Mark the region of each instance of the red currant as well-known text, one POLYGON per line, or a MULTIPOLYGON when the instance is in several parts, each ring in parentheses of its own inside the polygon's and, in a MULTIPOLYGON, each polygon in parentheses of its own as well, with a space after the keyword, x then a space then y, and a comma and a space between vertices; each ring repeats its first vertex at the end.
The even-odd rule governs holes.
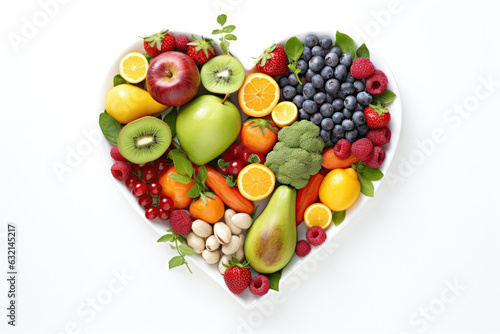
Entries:
POLYGON ((158 208, 153 206, 151 206, 146 210, 145 215, 147 219, 152 220, 158 217, 158 208))
POLYGON ((154 167, 148 166, 142 170, 142 179, 147 183, 149 183, 155 180, 156 180, 157 176, 158 176, 158 172, 154 167))
POLYGON ((139 197, 146 193, 148 189, 146 184, 143 182, 139 182, 135 184, 133 189, 132 192, 134 196, 139 197))
POLYGON ((125 183, 127 188, 131 190, 133 189, 135 184, 142 181, 136 176, 135 175, 131 175, 126 181, 125 183))
POLYGON ((162 189, 162 185, 156 182, 153 182, 148 185, 148 190, 151 195, 159 195, 161 193, 162 189))
POLYGON ((165 171, 168 167, 166 159, 162 158, 158 158, 154 163, 154 167, 157 171, 161 173, 161 172, 165 171))
POLYGON ((240 160, 236 159, 231 161, 230 161, 229 165, 227 168, 228 171, 233 177, 237 177, 240 172, 244 167, 244 163, 240 160))
POLYGON ((170 211, 172 210, 174 206, 174 202, 171 198, 167 197, 161 197, 160 200, 158 207, 161 209, 168 211, 170 211))
POLYGON ((139 198, 138 202, 140 206, 146 209, 146 208, 150 207, 153 202, 152 196, 146 193, 139 197, 139 198))
POLYGON ((168 220, 170 217, 171 211, 162 209, 163 208, 159 208, 158 211, 158 217, 163 220, 168 220))

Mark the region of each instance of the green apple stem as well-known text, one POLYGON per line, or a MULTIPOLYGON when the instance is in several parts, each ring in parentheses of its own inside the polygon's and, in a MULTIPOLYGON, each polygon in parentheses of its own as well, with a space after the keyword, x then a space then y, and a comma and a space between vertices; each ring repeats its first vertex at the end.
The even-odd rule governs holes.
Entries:
POLYGON ((228 98, 230 94, 226 94, 222 102, 223 105, 227 99, 228 98))

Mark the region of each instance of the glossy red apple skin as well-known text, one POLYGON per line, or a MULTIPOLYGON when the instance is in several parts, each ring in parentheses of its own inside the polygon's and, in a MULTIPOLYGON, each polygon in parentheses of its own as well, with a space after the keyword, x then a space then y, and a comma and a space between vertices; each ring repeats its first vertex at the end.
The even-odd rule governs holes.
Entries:
POLYGON ((162 104, 169 106, 178 106, 186 104, 196 96, 200 83, 200 76, 198 68, 193 59, 183 53, 174 51, 169 51, 156 56, 150 63, 146 79, 147 90, 154 100, 162 104))

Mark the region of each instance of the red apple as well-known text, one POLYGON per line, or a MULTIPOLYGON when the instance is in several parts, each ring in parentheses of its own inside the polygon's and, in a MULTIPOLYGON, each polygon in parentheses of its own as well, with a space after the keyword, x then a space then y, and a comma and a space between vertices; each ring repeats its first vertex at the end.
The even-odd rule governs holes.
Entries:
POLYGON ((146 78, 147 90, 154 100, 162 104, 169 106, 178 106, 186 104, 196 96, 200 83, 200 76, 198 68, 194 60, 185 54, 180 52, 171 51, 167 51, 153 58, 150 63, 146 78))

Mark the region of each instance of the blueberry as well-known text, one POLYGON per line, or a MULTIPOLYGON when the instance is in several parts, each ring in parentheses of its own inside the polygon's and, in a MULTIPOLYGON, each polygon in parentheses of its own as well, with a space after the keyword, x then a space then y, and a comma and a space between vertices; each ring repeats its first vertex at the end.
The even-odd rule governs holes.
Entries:
POLYGON ((356 92, 358 93, 365 90, 365 85, 362 80, 357 80, 355 81, 354 81, 353 85, 355 89, 356 92))
POLYGON ((326 66, 321 70, 320 75, 326 80, 327 80, 333 77, 334 71, 332 67, 326 66))
POLYGON ((319 56, 324 57, 325 55, 325 51, 322 47, 318 45, 319 46, 314 46, 311 50, 312 55, 315 56, 319 56))
POLYGON ((345 98, 344 103, 345 108, 346 108, 352 111, 356 109, 357 103, 356 97, 352 95, 350 95, 345 98))
POLYGON ((293 99, 294 96, 296 96, 296 91, 295 87, 288 85, 284 87, 282 91, 283 95, 283 96, 286 100, 290 100, 293 99))
POLYGON ((333 120, 335 124, 341 124, 345 118, 342 112, 336 111, 338 112, 334 112, 332 116, 332 120, 333 120))
POLYGON ((352 74, 349 72, 346 77, 344 81, 346 82, 353 83, 357 80, 353 77, 352 78, 352 74))
POLYGON ((353 114, 354 113, 346 108, 345 107, 342 111, 342 113, 346 119, 351 119, 351 118, 353 114))
POLYGON ((321 123, 323 119, 323 116, 319 113, 315 113, 311 116, 310 121, 319 126, 321 123))
POLYGON ((309 79, 310 79, 315 75, 317 74, 309 68, 306 72, 305 77, 309 79))
POLYGON ((288 78, 287 76, 283 76, 278 79, 278 84, 280 88, 281 88, 285 87, 288 83, 288 78))
POLYGON ((365 108, 359 103, 357 103, 355 111, 364 111, 365 108))
POLYGON ((336 98, 332 103, 333 109, 334 107, 334 111, 341 111, 344 107, 344 103, 342 99, 336 98))
POLYGON ((321 123, 321 125, 322 129, 327 130, 332 130, 334 126, 334 122, 333 121, 331 118, 324 118, 321 123))
POLYGON ((320 132, 320 136, 326 144, 330 139, 331 133, 332 132, 327 130, 321 129, 320 132))
POLYGON ((323 103, 320 108, 320 113, 325 117, 331 117, 333 113, 334 112, 333 107, 330 103, 323 103))
POLYGON ((310 100, 307 100, 303 102, 302 107, 307 113, 312 115, 312 114, 316 113, 318 108, 316 103, 314 101, 310 100))
POLYGON ((320 74, 316 74, 311 78, 311 82, 314 88, 318 89, 322 89, 324 86, 324 79, 320 74))
MULTIPOLYGON (((355 92, 355 88, 353 84, 348 82, 345 82, 341 84, 340 91, 342 94, 349 95, 353 94, 355 92)), ((293 85, 290 80, 290 77, 289 79, 289 83, 293 85)))
POLYGON ((325 102, 330 104, 332 103, 334 99, 334 95, 332 95, 328 93, 326 93, 326 97, 325 102))
POLYGON ((342 56, 342 52, 340 48, 336 46, 334 47, 329 51, 335 53, 336 53, 339 58, 342 56))
POLYGON ((309 61, 309 68, 313 71, 317 73, 319 73, 324 66, 324 61, 323 57, 319 56, 313 56, 309 61))
POLYGON ((334 146, 335 144, 336 146, 337 142, 342 138, 334 137, 333 134, 333 130, 332 132, 332 136, 331 136, 330 140, 334 146))
POLYGON ((327 50, 331 48, 332 44, 333 43, 331 38, 327 36, 324 36, 319 39, 319 45, 325 50, 327 50))
POLYGON ((370 129, 369 128, 367 123, 363 123, 365 124, 358 125, 357 128, 358 134, 360 137, 364 137, 370 129))
POLYGON ((302 108, 303 103, 305 100, 303 96, 301 95, 296 95, 292 100, 292 101, 298 108, 302 108))
POLYGON ((341 125, 337 124, 338 125, 335 125, 332 131, 332 134, 334 137, 341 138, 344 136, 345 132, 341 125))
POLYGON ((301 58, 307 62, 309 61, 312 56, 311 51, 311 49, 309 47, 305 46, 304 45, 304 49, 302 53, 301 58))
POLYGON ((336 95, 336 97, 342 100, 343 101, 346 97, 346 95, 339 91, 336 95))
POLYGON ((314 94, 316 94, 316 90, 313 85, 313 84, 309 82, 304 85, 303 92, 304 97, 313 98, 314 94))
POLYGON ((299 118, 302 120, 308 120, 310 119, 310 115, 301 108, 301 109, 298 110, 299 118))
POLYGON ((366 123, 366 119, 364 113, 361 111, 357 111, 353 113, 352 118, 353 122, 357 125, 360 125, 366 123))
POLYGON ((372 95, 365 91, 361 91, 363 92, 359 92, 356 97, 358 102, 362 105, 367 106, 373 102, 373 98, 372 95))
POLYGON ((325 65, 332 67, 332 68, 337 66, 339 63, 339 57, 336 53, 332 52, 329 52, 325 57, 325 65))
POLYGON ((296 86, 298 84, 298 80, 295 74, 296 73, 291 73, 288 77, 288 84, 292 86, 296 86))
POLYGON ((344 119, 342 122, 342 128, 347 131, 352 130, 355 128, 355 125, 353 121, 349 119, 344 119))
POLYGON ((310 34, 305 37, 305 45, 310 48, 312 48, 317 45, 318 45, 318 38, 317 36, 313 34, 310 34))
POLYGON ((297 62, 296 68, 301 70, 299 74, 305 75, 306 72, 308 68, 308 62, 303 59, 299 59, 297 62))
POLYGON ((340 58, 340 64, 341 64, 349 68, 352 64, 352 58, 350 54, 346 53, 347 54, 343 54, 340 58))
POLYGON ((323 92, 318 92, 314 95, 313 100, 313 101, 320 105, 324 103, 326 98, 326 94, 323 92))
POLYGON ((325 83, 325 87, 324 87, 326 92, 332 95, 336 95, 339 91, 341 86, 339 81, 337 79, 333 78, 330 79, 326 81, 328 82, 325 83))
POLYGON ((334 76, 337 80, 342 81, 347 77, 348 72, 346 66, 339 64, 339 65, 335 67, 334 74, 334 76))
POLYGON ((346 131, 345 135, 345 139, 349 141, 351 144, 355 142, 358 136, 358 131, 356 129, 352 129, 354 130, 346 131))

